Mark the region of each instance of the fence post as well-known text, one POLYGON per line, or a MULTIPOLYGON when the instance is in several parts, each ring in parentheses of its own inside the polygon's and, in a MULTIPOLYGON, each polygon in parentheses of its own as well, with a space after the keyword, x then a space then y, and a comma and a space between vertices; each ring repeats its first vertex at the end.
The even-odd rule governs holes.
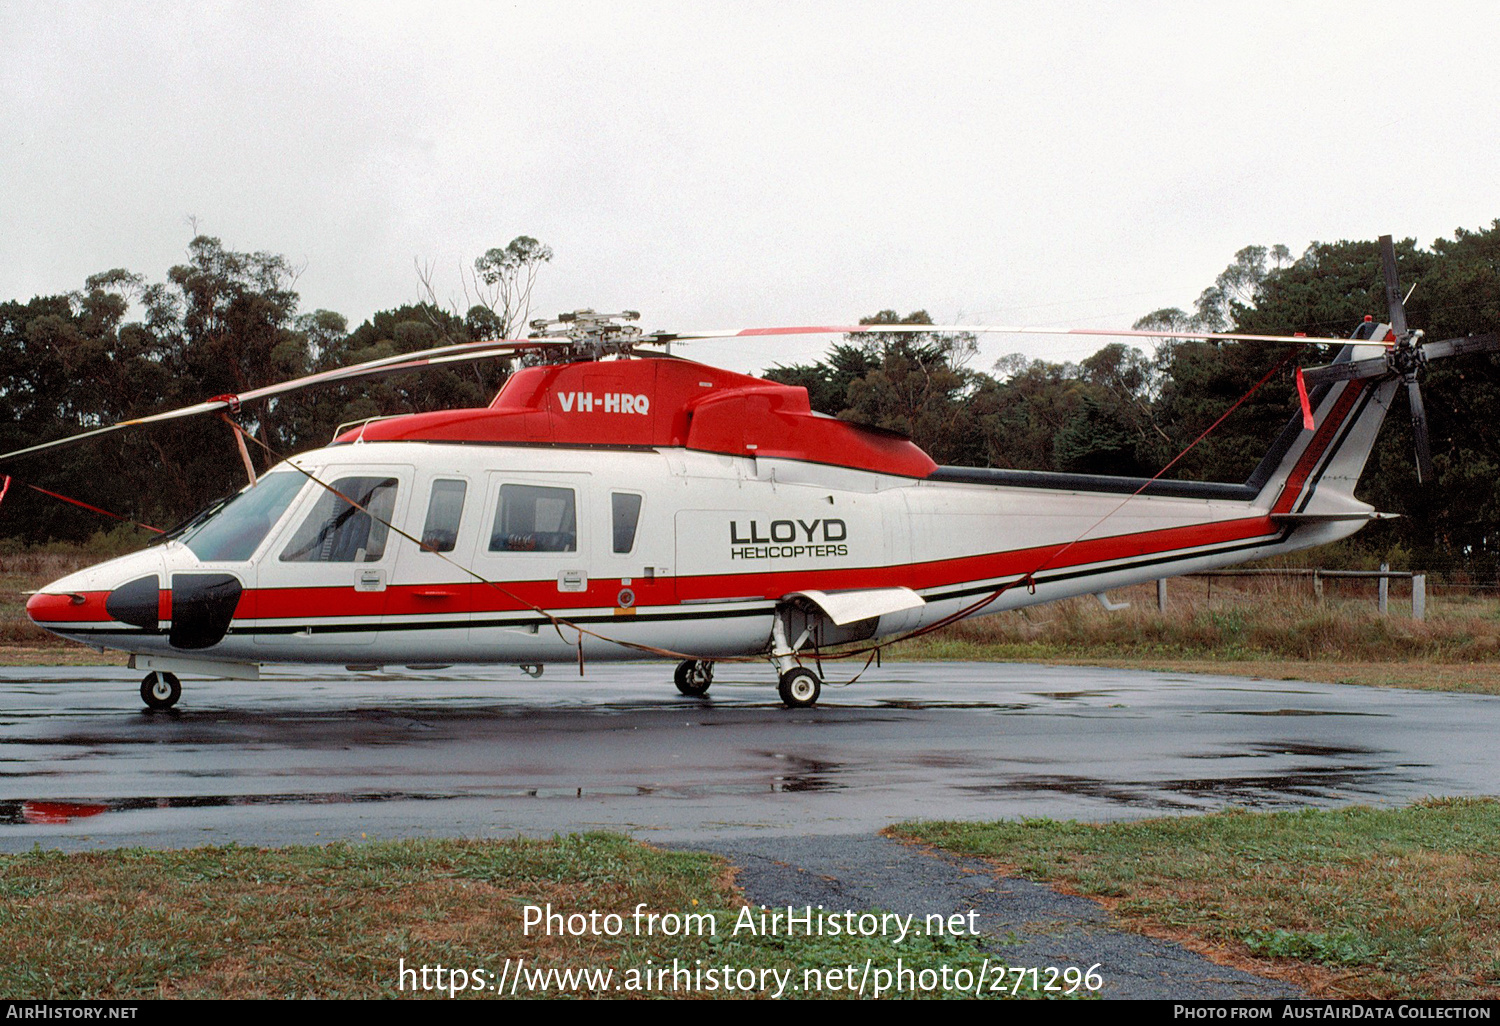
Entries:
POLYGON ((1314 569, 1313 574, 1313 584, 1315 600, 1317 604, 1321 605, 1324 597, 1322 576, 1319 569, 1314 569))
POLYGON ((1156 584, 1157 592, 1157 601, 1159 613, 1165 614, 1167 610, 1167 580, 1164 578, 1157 580, 1156 584))
MULTIPOLYGON (((1379 581, 1378 588, 1378 602, 1379 612, 1382 616, 1387 615, 1388 609, 1388 602, 1389 580, 1386 576, 1382 576, 1379 581)), ((1380 566, 1380 570, 1383 575, 1389 572, 1389 565, 1383 562, 1380 566)))
POLYGON ((1412 578, 1412 618, 1420 621, 1425 619, 1425 606, 1426 602, 1425 589, 1426 575, 1413 573, 1412 578))

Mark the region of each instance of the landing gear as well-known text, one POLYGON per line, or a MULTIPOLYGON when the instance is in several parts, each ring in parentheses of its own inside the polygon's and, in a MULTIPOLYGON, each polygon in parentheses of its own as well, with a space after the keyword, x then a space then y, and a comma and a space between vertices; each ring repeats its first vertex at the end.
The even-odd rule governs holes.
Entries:
POLYGON ((707 693, 713 678, 713 663, 708 661, 694 660, 687 660, 680 663, 675 671, 674 678, 677 689, 684 695, 697 698, 707 693))
POLYGON ((180 698, 182 689, 180 681, 174 674, 157 671, 146 674, 141 684, 140 693, 145 704, 153 711, 164 711, 173 707, 180 698))
POLYGON ((796 667, 782 674, 778 686, 780 696, 784 704, 790 708, 801 708, 813 706, 820 696, 821 682, 818 676, 812 671, 804 667, 796 667))

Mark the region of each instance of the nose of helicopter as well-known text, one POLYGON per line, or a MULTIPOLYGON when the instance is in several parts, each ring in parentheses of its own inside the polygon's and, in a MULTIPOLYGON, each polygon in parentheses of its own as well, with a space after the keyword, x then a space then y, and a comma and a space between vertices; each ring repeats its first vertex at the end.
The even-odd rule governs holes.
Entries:
POLYGON ((27 600, 25 608, 29 618, 40 626, 51 628, 54 624, 100 619, 104 613, 102 594, 73 593, 61 592, 55 583, 34 594, 27 600))
POLYGON ((156 631, 161 620, 170 618, 170 593, 161 588, 161 559, 153 553, 134 553, 58 579, 29 597, 26 603, 26 613, 34 623, 55 633, 77 635, 109 626, 126 625, 156 631))
POLYGON ((225 637, 244 592, 243 582, 233 573, 178 571, 150 551, 123 557, 57 580, 30 597, 25 608, 31 620, 48 631, 94 644, 134 651, 165 646, 178 651, 212 648, 225 637))

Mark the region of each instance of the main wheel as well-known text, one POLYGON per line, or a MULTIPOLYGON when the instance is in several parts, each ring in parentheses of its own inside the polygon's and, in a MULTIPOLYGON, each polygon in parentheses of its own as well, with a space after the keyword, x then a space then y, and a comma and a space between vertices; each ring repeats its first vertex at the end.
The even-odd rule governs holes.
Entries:
POLYGON ((709 690, 713 676, 713 663, 707 661, 687 660, 680 663, 676 669, 674 676, 676 687, 682 694, 692 697, 702 696, 709 690))
POLYGON ((805 667, 795 667, 781 676, 778 687, 780 696, 784 704, 790 708, 810 707, 817 702, 821 691, 821 682, 817 675, 805 667))
POLYGON ((162 711, 172 708, 181 697, 181 683, 174 674, 162 672, 153 672, 146 675, 142 682, 140 691, 142 699, 149 708, 155 711, 162 711))

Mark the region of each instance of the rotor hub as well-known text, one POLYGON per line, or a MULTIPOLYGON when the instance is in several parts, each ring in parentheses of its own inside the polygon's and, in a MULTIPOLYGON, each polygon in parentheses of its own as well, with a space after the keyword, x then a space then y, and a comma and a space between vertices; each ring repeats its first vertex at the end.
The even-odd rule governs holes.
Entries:
POLYGON ((1387 352, 1387 361, 1392 371, 1398 374, 1406 381, 1414 380, 1418 372, 1427 363, 1427 356, 1418 344, 1424 333, 1418 330, 1398 339, 1397 343, 1387 352))
POLYGON ((541 319, 530 321, 530 338, 562 341, 568 344, 526 354, 522 363, 532 364, 570 362, 581 360, 597 360, 609 355, 629 355, 644 336, 639 326, 622 322, 638 320, 640 314, 634 310, 604 315, 588 308, 558 315, 556 319, 541 319))

